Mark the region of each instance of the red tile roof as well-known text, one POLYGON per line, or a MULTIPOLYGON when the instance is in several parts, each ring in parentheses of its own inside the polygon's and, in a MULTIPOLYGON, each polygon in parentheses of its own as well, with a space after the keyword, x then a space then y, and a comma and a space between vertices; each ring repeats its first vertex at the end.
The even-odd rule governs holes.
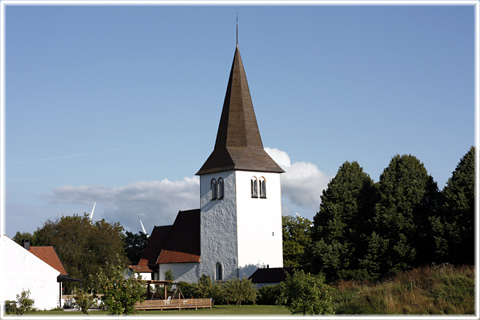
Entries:
POLYGON ((68 275, 64 267, 53 246, 31 246, 29 252, 30 252, 43 261, 60 272, 60 275, 68 275))
POLYGON ((135 272, 144 273, 151 273, 152 271, 153 270, 149 268, 148 265, 130 265, 129 268, 135 272))

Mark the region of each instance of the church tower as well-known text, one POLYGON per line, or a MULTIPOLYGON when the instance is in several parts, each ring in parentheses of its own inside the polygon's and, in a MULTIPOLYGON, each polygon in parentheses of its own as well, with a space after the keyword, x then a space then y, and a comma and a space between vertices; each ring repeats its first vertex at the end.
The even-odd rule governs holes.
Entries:
POLYGON ((206 274, 217 280, 225 280, 235 277, 249 276, 259 267, 283 267, 281 200, 280 174, 284 172, 278 165, 264 150, 253 107, 246 76, 237 43, 214 148, 208 159, 197 173, 200 177, 200 235, 201 243, 200 252, 201 258, 199 275, 206 274))

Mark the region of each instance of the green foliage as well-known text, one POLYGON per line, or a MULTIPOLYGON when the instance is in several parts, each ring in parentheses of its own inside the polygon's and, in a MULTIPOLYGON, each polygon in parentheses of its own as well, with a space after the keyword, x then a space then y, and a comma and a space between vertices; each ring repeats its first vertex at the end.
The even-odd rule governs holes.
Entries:
POLYGON ((283 236, 283 265, 285 266, 298 267, 303 266, 305 259, 304 255, 305 249, 311 242, 311 221, 305 218, 299 216, 295 217, 289 216, 282 216, 283 236))
POLYGON ((96 292, 103 295, 101 298, 109 313, 114 314, 133 314, 137 312, 134 307, 135 303, 143 301, 146 294, 146 288, 141 281, 136 281, 142 277, 135 273, 129 277, 127 275, 123 265, 118 262, 114 265, 112 265, 107 262, 104 270, 102 267, 91 282, 96 284, 96 292))
POLYGON ((197 298, 201 297, 198 295, 199 288, 198 283, 189 283, 182 281, 181 280, 178 284, 179 287, 185 298, 189 299, 190 298, 197 298))
POLYGON ((313 275, 302 270, 297 270, 291 275, 287 275, 285 282, 280 283, 281 289, 281 294, 276 303, 285 305, 293 313, 314 314, 333 314, 334 310, 332 300, 333 289, 331 287, 324 283, 324 278, 319 275, 313 275))
POLYGON ((474 267, 454 267, 450 265, 441 265, 433 267, 424 267, 397 274, 394 278, 384 282, 372 285, 364 284, 353 281, 341 281, 336 284, 336 292, 334 296, 336 314, 448 314, 473 314, 475 310, 475 280, 474 267))
POLYGON ((245 277, 241 279, 232 279, 227 281, 223 283, 223 287, 225 298, 228 302, 235 302, 237 306, 241 306, 242 302, 247 302, 255 303, 257 296, 257 290, 254 284, 250 280, 245 277))
POLYGON ((282 287, 279 285, 269 285, 261 287, 258 291, 258 295, 257 300, 256 302, 260 305, 276 305, 277 301, 277 299, 281 294, 282 287))
POLYGON ((123 228, 119 223, 111 224, 104 220, 93 223, 85 213, 83 216, 76 215, 70 216, 63 216, 54 221, 48 220, 44 223, 43 227, 36 230, 34 234, 36 246, 54 246, 61 260, 70 276, 76 278, 82 279, 85 289, 91 288, 91 284, 89 275, 95 274, 99 268, 108 263, 112 264, 117 262, 117 257, 121 257, 121 262, 125 267, 128 261, 125 257, 123 228))
POLYGON ((32 246, 37 244, 35 244, 36 242, 34 237, 35 236, 28 232, 19 232, 18 230, 12 240, 14 241, 18 244, 22 246, 23 246, 22 240, 30 240, 30 245, 32 246))
POLYGON ((475 199, 475 148, 471 147, 469 151, 463 156, 442 192, 441 211, 441 216, 435 222, 436 248, 443 261, 458 264, 474 264, 474 221, 475 199))
POLYGON ((22 292, 21 293, 16 295, 17 301, 9 300, 5 300, 6 312, 8 314, 12 314, 21 315, 32 312, 37 311, 35 310, 37 309, 33 308, 34 303, 34 299, 30 299, 30 290, 22 290, 22 292))
POLYGON ((220 282, 213 282, 210 277, 203 274, 200 278, 197 285, 197 291, 194 297, 203 298, 212 298, 214 303, 220 304, 225 302, 225 295, 224 288, 220 282))
POLYGON ((376 189, 373 180, 363 170, 357 162, 350 162, 346 161, 339 169, 336 175, 330 182, 322 194, 321 199, 320 211, 314 216, 314 226, 312 232, 312 244, 309 249, 309 261, 308 266, 310 270, 316 273, 321 272, 326 275, 327 279, 350 278, 358 278, 369 277, 360 264, 360 258, 366 254, 368 246, 368 236, 372 231, 373 210, 377 195, 376 189))
POLYGON ((375 204, 374 231, 369 240, 366 258, 362 260, 361 264, 366 267, 370 274, 387 275, 392 275, 398 272, 421 264, 430 262, 434 259, 431 248, 435 243, 432 233, 431 219, 435 214, 435 205, 438 194, 438 187, 421 162, 412 155, 395 155, 389 165, 381 174, 378 186, 379 194, 379 201, 375 204))
POLYGON ((81 310, 83 314, 88 314, 88 309, 92 307, 95 299, 92 294, 87 293, 84 289, 76 288, 75 287, 74 293, 74 297, 76 306, 81 310))
POLYGON ((126 231, 125 244, 125 252, 131 264, 138 264, 138 263, 142 256, 148 243, 148 238, 146 234, 142 232, 139 232, 135 234, 129 231, 126 231))

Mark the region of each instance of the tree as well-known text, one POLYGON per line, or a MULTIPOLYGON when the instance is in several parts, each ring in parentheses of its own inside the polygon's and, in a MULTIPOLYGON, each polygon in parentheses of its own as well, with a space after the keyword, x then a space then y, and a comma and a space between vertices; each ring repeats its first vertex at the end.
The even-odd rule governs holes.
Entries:
POLYGON ((438 222, 438 230, 442 230, 441 234, 437 234, 437 242, 438 248, 444 260, 451 263, 458 264, 468 264, 473 265, 474 261, 474 221, 475 199, 475 148, 472 146, 462 158, 453 172, 441 194, 441 217, 438 222))
POLYGON ((30 245, 35 245, 35 242, 34 237, 31 233, 27 232, 21 232, 17 231, 17 232, 13 238, 12 240, 16 242, 18 244, 22 246, 23 246, 23 240, 30 240, 30 245))
POLYGON ((137 272, 128 277, 124 268, 122 260, 118 259, 114 265, 107 262, 104 268, 100 268, 97 274, 93 277, 91 282, 96 284, 94 288, 97 293, 102 295, 101 298, 108 311, 112 314, 133 314, 137 312, 134 307, 137 302, 141 302, 143 301, 147 291, 146 286, 140 281, 137 280, 142 278, 137 272))
POLYGON ((333 288, 324 283, 324 278, 320 275, 313 275, 302 270, 297 270, 291 275, 287 274, 286 280, 279 285, 282 287, 277 303, 284 305, 293 313, 314 314, 334 314, 334 309, 332 299, 333 288))
POLYGON ((435 214, 435 205, 438 194, 438 188, 436 183, 428 173, 423 164, 415 157, 411 155, 395 155, 389 165, 381 174, 378 186, 379 194, 379 202, 375 205, 374 230, 370 238, 367 255, 362 264, 369 267, 370 274, 381 275, 393 274, 432 260, 431 248, 434 242, 431 229, 431 219, 435 214))
POLYGON ((104 220, 98 221, 93 224, 86 213, 82 216, 77 215, 69 216, 63 216, 54 221, 48 219, 42 227, 36 230, 34 234, 36 246, 54 246, 67 271, 71 277, 82 279, 84 285, 87 289, 91 286, 89 275, 97 273, 98 269, 108 263, 116 263, 119 256, 124 267, 128 264, 124 252, 124 242, 123 227, 118 223, 112 224, 104 220))
POLYGON ((283 236, 283 265, 291 267, 299 267, 304 265, 304 253, 305 249, 311 242, 311 220, 299 216, 295 217, 289 216, 282 216, 283 236))
POLYGON ((377 192, 373 181, 357 162, 350 162, 346 161, 339 169, 336 175, 330 182, 322 194, 321 199, 320 211, 315 215, 312 233, 312 245, 309 250, 311 259, 309 266, 310 270, 316 273, 321 272, 325 274, 329 280, 341 278, 366 278, 366 271, 361 268, 360 261, 367 252, 368 242, 367 237, 371 234, 374 205, 377 197, 377 192))
POLYGON ((241 306, 242 302, 255 302, 257 297, 258 292, 254 284, 250 280, 245 277, 241 279, 232 279, 227 281, 223 283, 225 298, 227 301, 231 301, 235 302, 237 306, 241 306))
POLYGON ((138 264, 138 263, 142 256, 148 243, 148 238, 146 234, 142 232, 139 232, 135 234, 129 231, 126 231, 125 244, 125 251, 128 258, 131 264, 138 264))

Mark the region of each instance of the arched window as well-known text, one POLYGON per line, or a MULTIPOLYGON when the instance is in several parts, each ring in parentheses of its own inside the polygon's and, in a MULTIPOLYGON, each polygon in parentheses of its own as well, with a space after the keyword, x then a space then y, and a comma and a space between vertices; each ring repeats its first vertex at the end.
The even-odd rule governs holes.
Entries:
POLYGON ((212 196, 211 200, 216 200, 217 198, 217 183, 216 179, 212 179, 211 182, 211 192, 212 196))
POLYGON ((259 180, 260 190, 260 198, 266 198, 266 179, 263 177, 262 176, 259 180))
POLYGON ((219 262, 216 263, 215 280, 220 281, 224 280, 223 279, 223 268, 221 263, 219 262))
POLYGON ((251 197, 254 198, 258 198, 258 184, 257 179, 256 177, 252 177, 251 180, 251 197))
POLYGON ((223 199, 224 197, 224 182, 223 178, 220 177, 218 180, 218 196, 217 198, 219 199, 223 199))

